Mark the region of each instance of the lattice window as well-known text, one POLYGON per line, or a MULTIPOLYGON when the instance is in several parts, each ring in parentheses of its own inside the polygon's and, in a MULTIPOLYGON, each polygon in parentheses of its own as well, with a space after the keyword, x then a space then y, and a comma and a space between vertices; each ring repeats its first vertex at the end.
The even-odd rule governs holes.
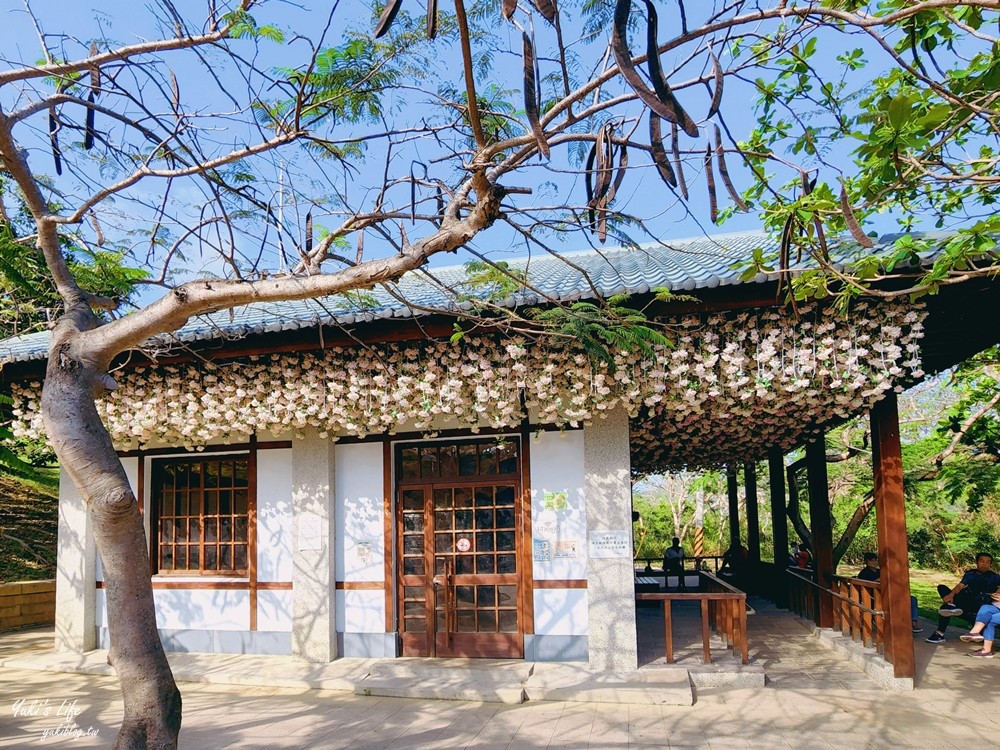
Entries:
POLYGON ((170 459, 154 461, 152 493, 157 514, 157 548, 154 558, 159 573, 194 573, 210 575, 246 575, 248 568, 249 546, 249 501, 250 497, 249 458, 245 456, 227 456, 217 458, 195 459, 170 459))

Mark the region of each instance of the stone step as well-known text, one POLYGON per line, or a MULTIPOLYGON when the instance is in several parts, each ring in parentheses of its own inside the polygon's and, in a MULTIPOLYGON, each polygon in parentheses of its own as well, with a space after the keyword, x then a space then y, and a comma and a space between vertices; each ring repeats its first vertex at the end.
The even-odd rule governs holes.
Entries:
POLYGON ((524 689, 528 700, 588 702, 652 705, 674 705, 691 706, 694 702, 694 695, 687 669, 679 667, 643 670, 622 674, 596 672, 583 665, 575 665, 564 663, 537 663, 534 671, 525 684, 524 689))
POLYGON ((372 665, 368 675, 355 683, 354 693, 358 695, 486 702, 517 704, 525 700, 523 685, 532 672, 533 664, 529 662, 506 660, 402 658, 378 661, 372 665))

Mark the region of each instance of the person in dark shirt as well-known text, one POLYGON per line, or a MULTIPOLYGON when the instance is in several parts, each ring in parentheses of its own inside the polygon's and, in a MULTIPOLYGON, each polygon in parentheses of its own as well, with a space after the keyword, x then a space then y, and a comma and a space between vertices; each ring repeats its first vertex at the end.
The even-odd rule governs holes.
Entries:
POLYGON ((1000 589, 1000 575, 992 570, 993 556, 985 552, 981 552, 976 555, 976 568, 967 570, 958 584, 952 588, 942 585, 937 587, 944 603, 939 611, 939 619, 937 629, 926 640, 930 643, 939 644, 945 641, 944 634, 951 618, 968 614, 964 619, 971 621, 982 605, 992 603, 991 594, 1000 589))
POLYGON ((864 561, 864 566, 856 577, 862 580, 876 582, 880 580, 880 571, 879 562, 877 554, 870 552, 866 552, 863 557, 864 561))
MULTIPOLYGON (((874 582, 880 581, 880 569, 878 555, 871 552, 866 552, 863 557, 864 561, 864 566, 855 578, 867 581, 874 582)), ((911 627, 914 634, 920 633, 924 630, 919 624, 917 608, 917 597, 910 595, 911 627)))
POLYGON ((680 544, 680 540, 677 536, 672 539, 672 546, 665 551, 664 558, 664 570, 667 575, 682 575, 685 555, 684 550, 680 544))

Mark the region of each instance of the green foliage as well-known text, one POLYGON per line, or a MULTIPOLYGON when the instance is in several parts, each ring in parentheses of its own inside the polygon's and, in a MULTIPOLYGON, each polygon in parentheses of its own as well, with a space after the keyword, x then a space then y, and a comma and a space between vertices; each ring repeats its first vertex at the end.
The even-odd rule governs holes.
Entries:
POLYGON ((336 309, 347 310, 369 310, 377 308, 379 304, 378 298, 370 292, 365 290, 353 290, 336 295, 337 301, 334 306, 336 309))
MULTIPOLYGON (((400 82, 400 71, 388 62, 389 53, 386 48, 365 37, 357 37, 340 46, 324 49, 318 53, 312 65, 306 69, 278 68, 277 72, 295 93, 295 97, 254 104, 258 122, 277 131, 289 127, 292 115, 298 117, 302 128, 312 128, 329 119, 337 123, 376 123, 383 115, 384 92, 400 82)), ((314 145, 318 148, 324 144, 314 141, 314 145)))
POLYGON ((470 301, 486 299, 492 301, 500 301, 522 290, 527 282, 526 274, 510 266, 507 262, 501 261, 490 263, 478 260, 468 262, 464 265, 465 279, 461 285, 461 289, 468 292, 463 294, 463 298, 470 301))
MULTIPOLYGON (((42 327, 57 316, 61 308, 61 301, 56 293, 42 256, 32 244, 24 242, 10 225, 0 223, 0 333, 3 337, 27 332, 42 327)), ((131 297, 137 283, 148 277, 148 271, 126 265, 124 251, 91 249, 63 240, 63 251, 70 268, 82 289, 99 296, 124 301, 131 297)))
MULTIPOLYGON (((513 102, 520 92, 510 89, 493 84, 485 84, 478 93, 476 100, 484 137, 488 146, 513 137, 523 135, 527 130, 524 124, 524 114, 513 102)), ((452 103, 468 135, 468 143, 471 147, 474 143, 468 105, 468 93, 449 86, 442 86, 437 93, 441 98, 452 103)), ((500 158, 503 154, 498 154, 493 158, 500 158)))
MULTIPOLYGON (((1000 47, 979 30, 993 29, 1000 18, 996 10, 966 5, 929 7, 913 15, 902 13, 913 5, 905 0, 887 0, 875 3, 830 0, 819 4, 824 8, 865 14, 875 39, 885 45, 861 43, 836 55, 839 65, 824 65, 822 54, 836 44, 803 17, 789 16, 760 34, 734 38, 731 49, 733 56, 764 71, 756 79, 756 126, 740 144, 745 160, 757 177, 745 197, 763 208, 766 225, 778 234, 794 218, 793 247, 821 258, 822 243, 817 224, 828 238, 848 232, 849 220, 839 200, 841 184, 859 229, 879 214, 888 214, 906 235, 926 225, 951 228, 959 234, 914 285, 914 296, 931 292, 957 274, 999 262, 994 243, 1000 226, 994 207, 1000 194, 1000 183, 995 179, 1000 149, 991 102, 1000 83, 1000 47), (770 171, 782 166, 795 165, 784 182, 770 171), (889 49, 889 63, 876 62, 889 49)), ((796 299, 838 297, 842 308, 884 273, 912 271, 909 264, 918 259, 912 238, 906 237, 886 254, 872 253, 850 272, 857 285, 848 285, 829 275, 805 273, 790 279, 789 294, 796 299)), ((750 277, 765 264, 757 257, 744 268, 750 277)), ((842 21, 830 21, 828 28, 848 29, 842 21)))
POLYGON ((230 36, 237 39, 245 38, 258 39, 266 39, 276 43, 282 43, 285 35, 276 27, 272 25, 259 25, 251 14, 241 8, 222 15, 224 25, 231 25, 230 36))
POLYGON ((615 351, 638 351, 647 356, 654 356, 653 345, 673 346, 671 340, 658 330, 652 327, 644 314, 640 311, 623 306, 628 296, 619 295, 607 299, 604 305, 582 301, 566 306, 557 306, 531 313, 532 318, 558 337, 571 341, 581 346, 593 361, 605 364, 612 373, 616 368, 615 351))

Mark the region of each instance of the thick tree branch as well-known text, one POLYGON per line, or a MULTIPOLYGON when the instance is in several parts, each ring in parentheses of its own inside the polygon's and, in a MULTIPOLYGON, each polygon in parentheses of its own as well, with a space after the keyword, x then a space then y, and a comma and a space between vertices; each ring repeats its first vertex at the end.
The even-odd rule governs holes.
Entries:
POLYGON ((401 254, 391 258, 371 260, 331 274, 277 277, 251 282, 207 280, 186 283, 143 310, 81 335, 80 345, 95 362, 105 368, 119 352, 138 345, 153 335, 179 329, 191 316, 250 303, 313 298, 371 287, 376 284, 396 280, 406 272, 420 267, 432 254, 458 248, 493 223, 499 214, 503 190, 497 186, 478 200, 468 215, 461 220, 445 222, 437 232, 404 248, 401 254))
POLYGON ((981 419, 996 408, 1000 401, 1000 389, 996 394, 985 404, 978 410, 966 418, 954 434, 948 446, 934 458, 934 463, 939 469, 947 459, 953 454, 970 429, 981 419))

